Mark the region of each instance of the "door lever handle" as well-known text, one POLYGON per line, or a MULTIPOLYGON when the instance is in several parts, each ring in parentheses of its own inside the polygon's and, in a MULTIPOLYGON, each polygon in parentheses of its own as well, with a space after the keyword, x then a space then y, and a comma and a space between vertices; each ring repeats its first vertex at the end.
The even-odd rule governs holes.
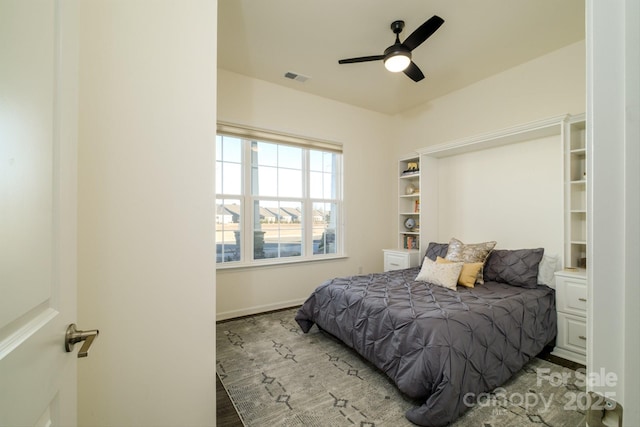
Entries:
POLYGON ((65 339, 65 348, 66 352, 71 352, 75 344, 84 340, 83 344, 78 353, 78 358, 87 357, 89 348, 99 333, 99 329, 82 331, 77 329, 76 324, 70 324, 66 330, 65 339))

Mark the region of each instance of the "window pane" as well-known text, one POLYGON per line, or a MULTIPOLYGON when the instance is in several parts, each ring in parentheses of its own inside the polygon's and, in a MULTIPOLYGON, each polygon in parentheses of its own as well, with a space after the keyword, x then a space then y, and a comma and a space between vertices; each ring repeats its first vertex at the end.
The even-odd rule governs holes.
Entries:
POLYGON ((222 150, 221 154, 216 158, 227 162, 241 163, 242 159, 242 140, 232 137, 222 136, 222 150))
POLYGON ((334 153, 330 153, 326 152, 324 153, 323 154, 323 171, 327 173, 333 173, 335 170, 336 154, 334 153))
POLYGON ((323 187, 323 174, 320 172, 310 172, 310 198, 324 198, 323 187))
POLYGON ((313 251, 314 255, 325 254, 335 254, 337 250, 336 228, 337 220, 337 205, 332 203, 314 203, 312 212, 313 216, 313 227, 312 231, 313 239, 313 251))
POLYGON ((216 192, 219 194, 233 194, 242 195, 242 169, 241 165, 242 157, 242 142, 240 139, 226 136, 217 136, 216 141, 216 192))
POLYGON ((222 167, 222 194, 242 194, 241 186, 242 182, 242 170, 240 164, 232 163, 224 163, 222 167))
POLYGON ((216 199, 216 262, 220 263, 240 261, 241 257, 241 229, 240 225, 242 218, 241 212, 242 212, 240 200, 234 199, 216 199))
POLYGON ((278 167, 278 148, 277 144, 258 142, 252 141, 252 163, 255 165, 267 166, 271 166, 278 167))
POLYGON ((331 174, 325 173, 323 177, 324 180, 323 185, 323 198, 329 198, 333 199, 337 198, 336 185, 336 181, 335 177, 331 174))
POLYGON ((254 226, 254 259, 293 257, 302 255, 302 239, 303 233, 302 202, 291 202, 263 201, 255 201, 255 207, 254 212, 259 212, 260 222, 254 226))
POLYGON ((279 168, 278 187, 278 197, 295 197, 297 198, 302 197, 302 170, 297 170, 279 168))
POLYGON ((278 148, 278 166, 283 167, 294 169, 302 169, 302 149, 297 147, 293 147, 284 145, 280 145, 278 148))
POLYGON ((274 167, 262 166, 252 168, 252 194, 258 196, 264 196, 275 197, 279 195, 277 193, 278 189, 278 169, 274 167))
POLYGON ((328 173, 332 173, 335 169, 335 161, 337 154, 333 153, 312 150, 309 152, 310 164, 310 170, 315 171, 319 171, 328 173))
POLYGON ((336 184, 337 178, 334 174, 336 158, 336 154, 317 151, 310 151, 310 197, 315 198, 324 198, 326 199, 337 198, 336 184))
POLYGON ((222 162, 220 162, 216 161, 216 194, 222 194, 222 162))
POLYGON ((335 190, 335 177, 328 173, 310 172, 310 197, 315 198, 333 199, 338 197, 335 190))
POLYGON ((323 152, 312 150, 309 152, 309 156, 310 170, 313 171, 320 171, 320 173, 323 169, 322 164, 323 166, 323 152))

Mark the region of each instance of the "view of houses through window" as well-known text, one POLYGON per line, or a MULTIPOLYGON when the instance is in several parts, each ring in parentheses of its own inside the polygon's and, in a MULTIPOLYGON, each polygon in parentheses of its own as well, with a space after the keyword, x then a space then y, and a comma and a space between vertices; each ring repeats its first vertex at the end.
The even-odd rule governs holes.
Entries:
POLYGON ((341 154, 298 146, 258 141, 223 135, 218 135, 216 141, 216 251, 218 264, 248 264, 276 259, 308 260, 341 254, 341 154))

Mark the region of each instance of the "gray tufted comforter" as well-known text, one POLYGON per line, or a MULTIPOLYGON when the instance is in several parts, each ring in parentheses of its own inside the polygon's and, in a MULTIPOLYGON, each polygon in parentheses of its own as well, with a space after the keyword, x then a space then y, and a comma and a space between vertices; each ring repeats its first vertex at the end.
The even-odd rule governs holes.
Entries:
POLYGON ((423 426, 446 426, 465 412, 478 394, 490 391, 501 385, 553 340, 556 334, 555 290, 541 284, 532 290, 491 281, 471 289, 458 286, 457 292, 423 282, 413 281, 420 269, 411 268, 383 273, 332 279, 319 286, 299 310, 295 319, 305 333, 315 324, 340 339, 387 374, 408 397, 425 401, 423 405, 409 410, 405 416, 414 423, 423 426))

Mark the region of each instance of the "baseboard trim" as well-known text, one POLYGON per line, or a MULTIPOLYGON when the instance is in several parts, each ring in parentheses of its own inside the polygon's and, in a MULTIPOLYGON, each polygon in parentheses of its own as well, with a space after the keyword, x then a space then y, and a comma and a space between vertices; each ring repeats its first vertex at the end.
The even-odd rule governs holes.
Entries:
POLYGON ((555 356, 574 362, 584 365, 586 365, 586 355, 576 353, 556 346, 551 353, 551 355, 555 356))
POLYGON ((278 310, 302 305, 307 298, 299 299, 286 301, 258 306, 251 307, 223 312, 216 312, 216 321, 221 321, 246 316, 278 310))

